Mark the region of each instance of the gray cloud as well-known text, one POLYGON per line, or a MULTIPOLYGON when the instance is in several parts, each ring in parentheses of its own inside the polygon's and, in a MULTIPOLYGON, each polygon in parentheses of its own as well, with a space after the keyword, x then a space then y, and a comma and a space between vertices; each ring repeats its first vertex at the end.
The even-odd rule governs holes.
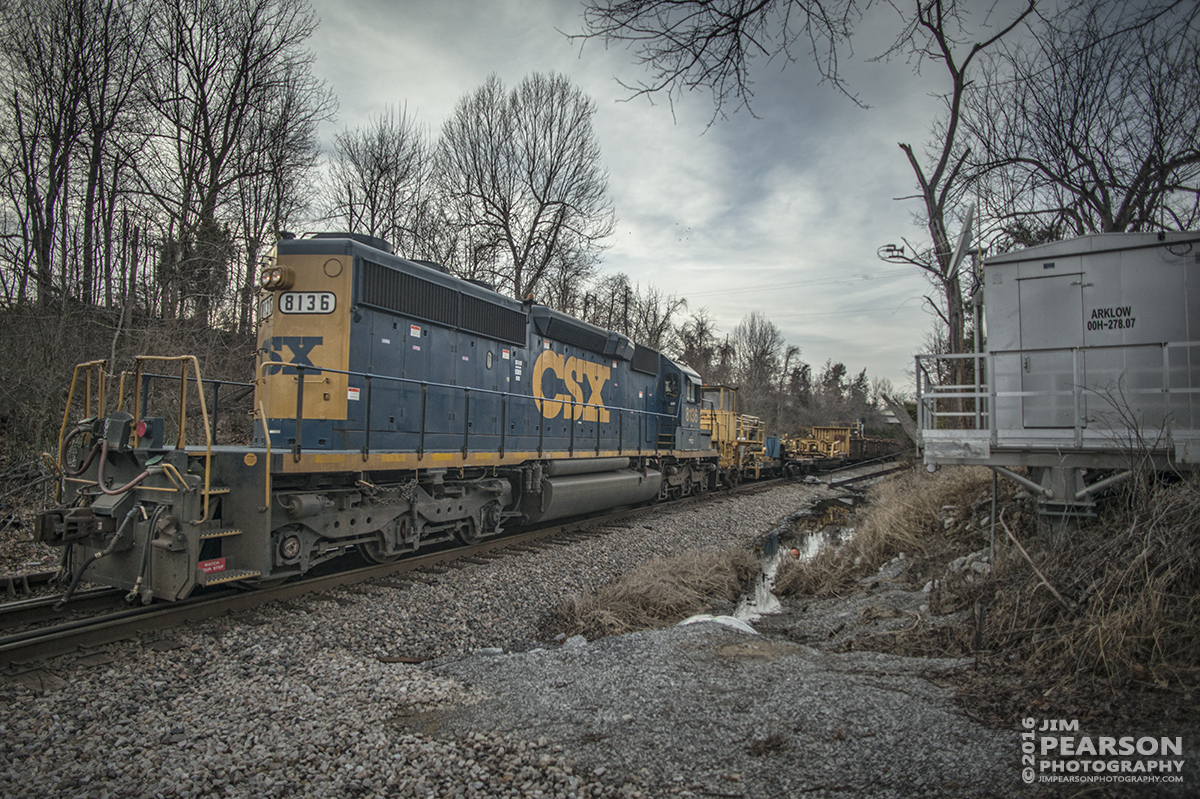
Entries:
MULTIPOLYGON (((323 22, 313 42, 317 74, 336 92, 341 108, 338 124, 323 133, 361 124, 388 106, 402 105, 435 132, 458 100, 494 71, 509 86, 531 72, 560 71, 596 99, 596 125, 618 219, 604 267, 688 298, 692 310, 707 307, 725 333, 753 309, 765 312, 815 367, 830 359, 906 387, 913 353, 919 349, 931 321, 918 298, 930 289, 912 269, 880 263, 875 254, 879 245, 922 233, 911 224, 912 204, 893 200, 912 192, 913 179, 897 142, 921 143, 937 107, 927 96, 937 85, 914 77, 906 67, 858 60, 846 65, 846 76, 870 110, 863 110, 827 86, 819 86, 808 63, 765 65, 755 72, 755 117, 743 112, 713 123, 709 97, 699 92, 674 103, 632 99, 616 80, 633 83, 643 76, 627 51, 590 42, 581 48, 562 34, 579 30, 578 4, 564 0, 529 2, 444 1, 439 3, 319 0, 314 5, 323 22)), ((889 32, 885 19, 869 30, 858 52, 880 52, 889 32)))

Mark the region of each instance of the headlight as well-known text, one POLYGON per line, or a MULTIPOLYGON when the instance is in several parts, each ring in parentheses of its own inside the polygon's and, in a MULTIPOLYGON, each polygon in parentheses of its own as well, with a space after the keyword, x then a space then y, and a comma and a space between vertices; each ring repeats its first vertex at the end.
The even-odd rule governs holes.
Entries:
POLYGON ((260 273, 260 284, 263 289, 274 291, 288 289, 294 284, 295 276, 293 271, 290 267, 282 266, 277 266, 265 269, 260 273))

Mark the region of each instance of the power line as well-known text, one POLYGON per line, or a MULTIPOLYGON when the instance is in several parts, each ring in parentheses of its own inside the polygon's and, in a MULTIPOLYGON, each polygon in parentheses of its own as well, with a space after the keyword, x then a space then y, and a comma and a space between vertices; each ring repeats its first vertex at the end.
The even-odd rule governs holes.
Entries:
POLYGON ((829 285, 845 284, 866 281, 885 280, 911 276, 909 272, 889 272, 891 273, 865 274, 848 277, 838 277, 809 281, 789 283, 781 283, 758 286, 697 292, 689 292, 686 298, 691 299, 696 297, 737 294, 764 291, 777 291, 781 289, 829 285))
POLYGON ((897 313, 901 308, 893 305, 863 309, 836 311, 800 312, 790 312, 778 313, 773 309, 771 313, 771 319, 780 318, 782 319, 821 316, 875 313, 882 311, 890 311, 889 315, 897 313))

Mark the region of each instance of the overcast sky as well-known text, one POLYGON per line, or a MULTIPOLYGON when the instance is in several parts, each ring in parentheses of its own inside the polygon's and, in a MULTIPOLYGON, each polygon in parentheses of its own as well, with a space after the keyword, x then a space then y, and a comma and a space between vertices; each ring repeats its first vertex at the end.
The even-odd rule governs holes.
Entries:
POLYGON ((569 41, 563 34, 581 30, 581 7, 576 0, 313 0, 322 24, 310 43, 317 56, 315 72, 336 94, 340 107, 337 122, 321 131, 326 143, 340 129, 360 126, 389 106, 403 106, 435 135, 459 99, 495 72, 508 88, 532 72, 562 72, 596 101, 595 123, 618 223, 603 259, 604 269, 685 297, 692 312, 706 307, 724 334, 754 309, 764 312, 817 371, 829 358, 911 393, 912 360, 932 322, 920 299, 931 287, 912 268, 882 263, 875 254, 880 245, 923 235, 911 222, 917 203, 893 199, 913 194, 914 178, 897 142, 923 143, 938 106, 928 95, 943 88, 936 68, 917 79, 904 64, 866 63, 887 41, 891 19, 881 15, 856 46, 856 60, 843 69, 853 89, 871 109, 863 110, 827 86, 821 86, 811 63, 761 65, 755 72, 755 117, 743 112, 709 126, 713 111, 709 95, 697 91, 678 102, 631 100, 617 79, 633 84, 646 75, 627 49, 569 41))

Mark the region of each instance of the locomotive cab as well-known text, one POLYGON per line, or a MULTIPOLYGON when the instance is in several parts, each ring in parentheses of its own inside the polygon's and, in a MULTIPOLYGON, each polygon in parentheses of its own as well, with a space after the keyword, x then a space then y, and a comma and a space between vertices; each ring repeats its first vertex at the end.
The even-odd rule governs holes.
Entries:
POLYGON ((663 412, 670 417, 673 428, 669 449, 684 451, 709 450, 712 442, 711 431, 701 427, 702 380, 699 374, 685 365, 671 363, 664 358, 663 399, 663 412))

